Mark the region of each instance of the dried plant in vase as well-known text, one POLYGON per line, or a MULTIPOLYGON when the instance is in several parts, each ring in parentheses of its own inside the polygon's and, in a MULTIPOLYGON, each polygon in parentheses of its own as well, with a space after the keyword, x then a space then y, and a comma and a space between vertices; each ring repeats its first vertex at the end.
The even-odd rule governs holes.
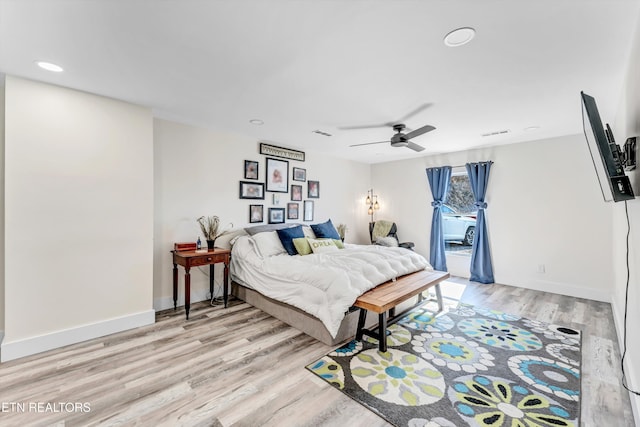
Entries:
POLYGON ((213 249, 215 244, 215 240, 219 237, 223 235, 228 233, 233 226, 231 222, 228 227, 223 230, 220 229, 220 221, 219 217, 214 215, 215 216, 202 216, 196 220, 199 224, 202 232, 207 242, 207 246, 209 250, 213 249))
POLYGON ((346 233, 348 230, 348 229, 346 224, 338 224, 336 228, 337 231, 342 241, 344 241, 346 233))

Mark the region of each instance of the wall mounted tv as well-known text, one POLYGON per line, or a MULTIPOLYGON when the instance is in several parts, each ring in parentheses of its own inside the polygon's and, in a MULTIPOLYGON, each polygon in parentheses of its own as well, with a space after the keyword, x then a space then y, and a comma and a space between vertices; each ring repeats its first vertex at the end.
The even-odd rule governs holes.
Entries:
POLYGON ((629 179, 625 173, 621 156, 621 151, 615 141, 609 125, 605 129, 601 121, 597 106, 594 98, 581 91, 582 104, 583 124, 584 131, 604 200, 618 202, 633 199, 634 195, 629 179))

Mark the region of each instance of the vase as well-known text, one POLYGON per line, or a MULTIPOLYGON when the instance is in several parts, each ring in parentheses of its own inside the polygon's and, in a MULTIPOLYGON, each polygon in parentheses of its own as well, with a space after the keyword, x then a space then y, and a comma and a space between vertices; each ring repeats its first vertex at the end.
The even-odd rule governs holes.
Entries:
POLYGON ((208 250, 212 250, 214 249, 215 241, 216 240, 207 240, 207 246, 208 250))

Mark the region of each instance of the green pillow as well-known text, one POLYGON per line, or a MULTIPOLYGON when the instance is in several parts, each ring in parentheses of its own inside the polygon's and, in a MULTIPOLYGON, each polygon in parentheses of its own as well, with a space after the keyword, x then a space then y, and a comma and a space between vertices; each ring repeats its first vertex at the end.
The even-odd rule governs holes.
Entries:
POLYGON ((339 239, 333 239, 335 244, 338 248, 339 249, 344 249, 345 247, 343 241, 339 239))
POLYGON ((307 238, 303 237, 299 238, 294 238, 292 241, 295 248, 300 255, 307 255, 312 253, 312 250, 307 238))

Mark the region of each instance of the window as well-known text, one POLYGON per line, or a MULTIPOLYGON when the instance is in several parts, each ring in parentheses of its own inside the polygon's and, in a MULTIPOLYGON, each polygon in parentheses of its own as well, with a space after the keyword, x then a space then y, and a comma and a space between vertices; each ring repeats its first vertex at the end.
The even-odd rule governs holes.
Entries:
POLYGON ((449 189, 445 199, 445 202, 441 209, 443 220, 443 228, 446 252, 470 256, 475 233, 477 209, 475 205, 475 201, 468 177, 466 171, 452 173, 449 189))

